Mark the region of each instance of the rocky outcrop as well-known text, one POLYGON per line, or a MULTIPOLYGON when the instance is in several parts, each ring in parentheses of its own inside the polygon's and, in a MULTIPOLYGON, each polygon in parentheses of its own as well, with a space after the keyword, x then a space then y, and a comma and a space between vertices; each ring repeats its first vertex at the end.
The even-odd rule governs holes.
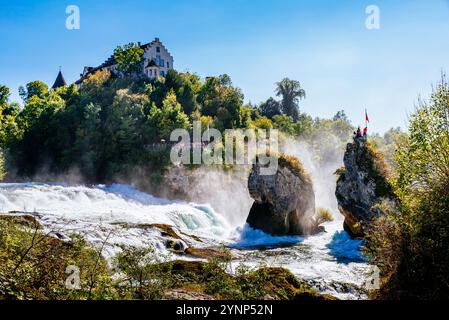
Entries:
POLYGON ((261 230, 272 235, 304 235, 316 233, 321 230, 316 224, 314 219, 315 211, 315 196, 312 182, 310 177, 305 171, 298 159, 282 155, 279 158, 277 172, 273 175, 261 175, 261 168, 259 163, 254 164, 248 180, 248 187, 250 195, 255 201, 250 211, 247 222, 252 228, 261 230))
POLYGON ((363 138, 356 138, 353 142, 348 144, 344 156, 344 168, 337 170, 338 177, 336 189, 336 195, 340 212, 345 216, 344 225, 344 229, 354 238, 359 238, 364 236, 364 232, 371 222, 382 213, 376 206, 385 200, 395 201, 395 197, 391 186, 387 179, 388 173, 386 163, 381 154, 378 153, 372 144, 363 138))

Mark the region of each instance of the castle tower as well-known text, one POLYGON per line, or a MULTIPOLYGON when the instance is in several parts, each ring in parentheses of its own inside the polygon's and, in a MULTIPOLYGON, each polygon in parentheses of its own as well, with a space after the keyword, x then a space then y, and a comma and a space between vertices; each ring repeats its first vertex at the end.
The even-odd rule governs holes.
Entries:
POLYGON ((67 84, 63 76, 60 68, 56 79, 52 87, 52 89, 56 90, 57 89, 61 87, 66 86, 67 84))

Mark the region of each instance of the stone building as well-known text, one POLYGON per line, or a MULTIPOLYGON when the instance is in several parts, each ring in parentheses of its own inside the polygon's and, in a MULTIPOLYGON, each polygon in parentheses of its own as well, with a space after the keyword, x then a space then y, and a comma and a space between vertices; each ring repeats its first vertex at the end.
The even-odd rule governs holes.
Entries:
MULTIPOLYGON (((144 75, 152 79, 163 77, 167 74, 168 70, 173 69, 174 65, 174 61, 173 57, 158 37, 153 40, 154 41, 144 44, 137 43, 143 51, 142 60, 142 66, 141 75, 144 75)), ((118 66, 113 54, 103 63, 96 67, 85 66, 79 80, 75 82, 78 86, 91 74, 93 74, 97 71, 106 69, 115 75, 120 77, 122 75, 117 70, 118 66)))

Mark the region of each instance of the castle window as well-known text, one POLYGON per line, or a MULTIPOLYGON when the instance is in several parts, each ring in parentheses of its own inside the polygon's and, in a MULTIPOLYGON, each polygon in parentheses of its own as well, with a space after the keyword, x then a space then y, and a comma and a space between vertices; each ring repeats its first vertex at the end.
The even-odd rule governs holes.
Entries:
POLYGON ((170 68, 170 65, 168 61, 167 64, 167 68, 170 68))
POLYGON ((165 62, 164 59, 161 59, 161 61, 160 66, 163 67, 165 66, 165 62))
POLYGON ((156 47, 156 50, 159 54, 160 52, 160 47, 156 47))

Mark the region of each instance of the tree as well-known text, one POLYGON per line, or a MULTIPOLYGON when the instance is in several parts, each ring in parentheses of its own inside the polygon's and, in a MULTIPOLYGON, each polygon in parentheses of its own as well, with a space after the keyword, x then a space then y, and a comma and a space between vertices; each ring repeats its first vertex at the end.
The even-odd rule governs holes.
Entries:
POLYGON ((218 77, 213 77, 207 78, 198 95, 198 101, 201 106, 201 112, 205 115, 214 117, 215 119, 217 129, 222 130, 235 128, 240 126, 241 122, 240 116, 240 112, 243 102, 243 95, 240 89, 233 87, 230 78, 226 74, 218 77))
POLYGON ((201 87, 201 83, 199 77, 193 74, 187 73, 179 73, 171 68, 167 73, 166 77, 157 81, 154 83, 155 87, 150 94, 151 99, 155 102, 157 106, 161 106, 164 99, 169 91, 173 90, 176 95, 178 101, 186 114, 191 115, 194 111, 198 109, 197 96, 201 87))
POLYGON ((341 110, 339 111, 334 115, 333 120, 335 121, 342 120, 348 122, 349 122, 349 120, 344 110, 341 110))
POLYGON ((272 118, 276 115, 278 115, 282 114, 281 108, 281 104, 273 98, 271 96, 270 98, 259 106, 259 108, 261 115, 267 117, 271 119, 272 118))
POLYGON ((4 159, 2 150, 0 148, 0 181, 3 180, 4 176, 5 176, 4 163, 4 159))
POLYGON ((397 206, 386 205, 383 209, 387 214, 381 218, 372 226, 366 242, 367 253, 380 269, 384 277, 379 294, 382 299, 400 298, 417 299, 447 299, 449 295, 449 195, 448 191, 449 183, 449 86, 444 75, 442 80, 438 85, 428 101, 420 101, 409 123, 409 135, 407 139, 400 138, 395 156, 394 187, 400 201, 397 206))
POLYGON ((9 89, 5 86, 0 85, 0 149, 5 147, 10 142, 12 137, 18 135, 18 128, 17 124, 16 119, 21 110, 19 105, 16 103, 8 103, 9 93, 10 93, 9 89))
POLYGON ((273 128, 273 124, 271 120, 269 118, 265 117, 260 117, 258 118, 252 122, 252 125, 254 128, 268 130, 272 128, 273 128))
POLYGON ((299 99, 305 98, 306 94, 302 88, 299 82, 295 80, 290 80, 289 78, 285 78, 276 84, 276 95, 282 97, 282 101, 281 104, 283 113, 292 117, 295 122, 299 119, 298 105, 299 99))
MULTIPOLYGON (((98 161, 97 175, 103 178, 107 177, 111 177, 118 173, 125 172, 133 166, 138 165, 140 156, 142 152, 141 146, 145 144, 142 132, 142 125, 145 120, 144 109, 149 102, 148 97, 142 94, 132 94, 129 89, 121 89, 116 92, 112 106, 108 109, 108 113, 101 126, 101 136, 94 140, 99 142, 97 157, 98 161)), ((97 118, 95 110, 93 108, 92 121, 97 118)))
POLYGON ((249 128, 251 125, 251 123, 261 117, 260 112, 259 114, 259 109, 250 105, 246 105, 248 106, 242 106, 240 109, 240 115, 241 127, 245 128, 249 128))
POLYGON ((118 65, 117 70, 123 73, 124 75, 129 76, 142 70, 143 66, 141 64, 142 57, 144 50, 134 43, 130 43, 123 46, 119 46, 115 49, 114 53, 114 57, 118 65))
POLYGON ((163 102, 162 108, 159 109, 154 103, 151 109, 149 117, 150 122, 149 125, 157 130, 156 134, 159 139, 164 139, 168 141, 170 137, 172 131, 176 129, 190 129, 190 125, 188 116, 184 113, 181 106, 178 102, 175 95, 174 91, 170 91, 167 95, 163 102))
POLYGON ((6 86, 0 85, 0 109, 1 111, 2 107, 6 105, 9 97, 10 91, 6 86))
POLYGON ((46 95, 47 96, 49 92, 48 87, 46 84, 40 81, 36 80, 36 81, 31 82, 26 85, 26 89, 22 87, 19 87, 19 94, 24 102, 25 103, 30 99, 36 95, 39 99, 43 99, 46 95))
POLYGON ((273 118, 273 124, 274 128, 279 130, 285 133, 292 135, 295 133, 294 123, 292 117, 287 115, 275 115, 273 118))

